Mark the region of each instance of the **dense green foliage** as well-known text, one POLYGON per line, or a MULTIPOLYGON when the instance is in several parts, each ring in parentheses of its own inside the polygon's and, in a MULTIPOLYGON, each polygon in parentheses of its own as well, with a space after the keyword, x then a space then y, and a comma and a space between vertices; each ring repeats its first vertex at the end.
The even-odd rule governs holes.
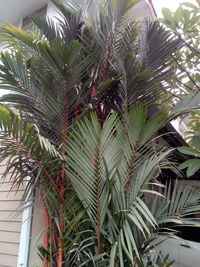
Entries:
POLYGON ((174 58, 177 69, 177 73, 173 80, 173 86, 177 85, 177 89, 179 89, 180 95, 186 95, 190 93, 195 91, 199 91, 200 87, 200 76, 199 72, 200 58, 200 42, 199 38, 200 30, 200 10, 198 6, 190 3, 182 3, 176 12, 172 13, 169 9, 165 8, 163 10, 163 18, 159 19, 166 25, 166 27, 173 31, 178 38, 183 41, 184 45, 180 51, 176 53, 174 58))
POLYGON ((160 175, 166 168, 174 170, 175 176, 177 172, 170 158, 173 149, 168 149, 159 141, 158 131, 168 120, 197 106, 196 90, 173 108, 169 118, 170 102, 174 95, 173 78, 186 71, 182 70, 177 74, 177 58, 185 43, 175 33, 156 22, 138 23, 128 13, 137 1, 105 1, 98 8, 95 1, 85 1, 84 7, 71 1, 66 1, 65 5, 56 0, 52 0, 61 13, 60 17, 56 20, 34 16, 33 20, 36 26, 36 32, 27 32, 12 26, 1 26, 0 38, 8 49, 0 53, 0 88, 10 92, 1 98, 0 117, 1 141, 0 160, 8 159, 7 171, 12 173, 13 186, 17 187, 30 177, 26 188, 25 199, 35 190, 40 194, 48 222, 45 231, 46 243, 38 246, 38 251, 46 266, 95 266, 102 267, 145 266, 149 263, 164 266, 167 258, 158 253, 158 257, 152 258, 151 249, 156 245, 158 237, 163 236, 177 238, 171 227, 178 224, 199 226, 197 222, 190 221, 191 216, 199 210, 200 195, 191 188, 177 188, 176 183, 165 187, 160 180, 160 175), (149 116, 149 110, 153 107, 162 107, 165 103, 165 111, 158 112, 153 116, 149 116))

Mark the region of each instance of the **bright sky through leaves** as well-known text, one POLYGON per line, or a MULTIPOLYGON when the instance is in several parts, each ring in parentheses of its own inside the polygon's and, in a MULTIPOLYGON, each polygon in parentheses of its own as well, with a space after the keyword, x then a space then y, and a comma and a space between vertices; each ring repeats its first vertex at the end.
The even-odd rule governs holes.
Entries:
POLYGON ((158 17, 161 17, 162 15, 162 9, 163 7, 167 8, 166 7, 173 11, 174 11, 179 7, 180 3, 187 2, 189 2, 196 5, 197 4, 196 0, 152 0, 152 2, 154 6, 158 17))

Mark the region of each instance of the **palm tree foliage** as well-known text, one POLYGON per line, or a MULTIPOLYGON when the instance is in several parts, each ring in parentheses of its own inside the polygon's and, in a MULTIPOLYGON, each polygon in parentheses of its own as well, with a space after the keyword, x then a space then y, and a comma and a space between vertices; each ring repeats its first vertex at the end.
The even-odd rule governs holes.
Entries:
POLYGON ((1 119, 0 122, 1 134, 0 138, 1 142, 0 155, 0 160, 4 161, 9 159, 7 166, 6 172, 3 174, 5 175, 10 172, 12 173, 11 178, 13 182, 13 186, 18 187, 23 183, 23 180, 27 180, 27 176, 35 177, 34 179, 30 179, 27 187, 30 188, 38 183, 42 185, 44 181, 46 187, 47 183, 45 178, 49 177, 48 178, 50 186, 55 185, 55 181, 56 182, 49 172, 50 168, 52 172, 56 171, 56 168, 52 166, 58 166, 61 159, 59 152, 50 142, 49 140, 40 135, 37 127, 33 124, 29 124, 11 111, 0 106, 0 115, 1 119))
MULTIPOLYGON (((166 168, 174 168, 169 159, 171 151, 157 142, 156 132, 167 122, 167 114, 160 112, 149 119, 148 112, 150 105, 159 105, 170 98, 169 84, 170 76, 175 73, 172 55, 182 46, 181 41, 157 22, 138 23, 130 16, 132 6, 138 1, 130 0, 122 1, 116 0, 102 1, 98 8, 95 1, 85 1, 83 5, 67 0, 65 5, 57 0, 52 0, 59 10, 60 17, 56 20, 33 16, 33 20, 37 28, 36 32, 26 32, 11 25, 1 27, 0 37, 7 49, 0 54, 0 89, 8 89, 10 93, 1 97, 0 118, 1 138, 0 160, 8 160, 6 173, 11 171, 13 184, 16 188, 29 176, 26 193, 38 188, 49 222, 46 229, 47 245, 37 247, 41 258, 52 266, 144 266, 150 254, 150 243, 160 235, 174 236, 174 231, 170 230, 168 224, 173 223, 185 225, 198 224, 184 220, 184 216, 189 216, 197 212, 199 196, 192 188, 184 189, 177 194, 171 194, 171 188, 162 190, 163 185, 159 181, 159 174, 166 168), (163 204, 164 210, 156 209, 159 202, 163 204)), ((181 111, 179 107, 172 115, 181 111)))
POLYGON ((171 56, 180 46, 179 40, 156 22, 148 22, 145 26, 135 22, 127 13, 136 1, 104 1, 98 10, 92 0, 87 2, 83 9, 69 1, 64 5, 57 1, 53 1, 59 9, 62 15, 56 22, 51 19, 34 16, 33 19, 38 29, 38 33, 26 32, 13 26, 1 26, 1 40, 5 41, 8 51, 1 53, 0 78, 0 88, 9 89, 12 93, 3 97, 1 101, 18 104, 28 120, 37 124, 39 128, 54 139, 61 139, 65 119, 68 128, 73 121, 75 114, 79 115, 86 112, 90 109, 95 109, 103 105, 103 115, 109 113, 110 109, 121 111, 127 106, 139 102, 152 103, 161 104, 160 100, 163 96, 165 100, 169 98, 167 80, 174 71, 170 66, 171 56))
MULTIPOLYGON (((117 113, 110 113, 102 126, 96 113, 91 113, 89 117, 77 122, 77 127, 68 131, 68 141, 66 145, 67 154, 63 157, 48 140, 41 136, 34 125, 26 123, 7 109, 1 108, 1 159, 8 159, 8 171, 13 172, 11 178, 14 182, 14 186, 20 184, 27 175, 31 176, 29 188, 37 184, 43 197, 45 207, 48 207, 48 213, 51 220, 48 231, 50 236, 56 236, 57 232, 62 232, 63 260, 63 266, 142 266, 149 255, 151 242, 159 236, 174 236, 174 231, 166 224, 199 225, 185 217, 194 214, 200 209, 198 203, 200 196, 193 188, 174 188, 173 194, 170 186, 163 191, 163 185, 158 181, 160 172, 165 168, 169 168, 171 164, 169 158, 171 150, 165 148, 156 142, 155 134, 166 121, 166 114, 161 112, 148 119, 147 107, 140 105, 129 111, 123 117, 117 113), (56 183, 56 175, 61 168, 60 161, 64 162, 66 177, 66 185, 71 185, 65 188, 66 196, 62 203, 62 214, 60 208, 60 196, 56 183), (62 228, 59 222, 61 215, 63 219, 62 228)), ((39 245, 40 256, 49 260, 51 266, 56 266, 56 262, 59 245, 54 238, 50 238, 49 250, 39 245)))
POLYGON ((166 225, 170 223, 175 225, 179 224, 187 226, 197 224, 188 219, 184 219, 185 216, 189 216, 199 211, 198 199, 200 194, 191 188, 178 188, 175 186, 172 193, 170 186, 164 190, 163 194, 153 188, 163 187, 157 180, 161 169, 169 167, 170 163, 167 158, 171 152, 170 150, 164 150, 162 146, 156 145, 153 136, 166 120, 166 115, 162 112, 157 114, 150 119, 147 119, 147 110, 142 106, 138 106, 125 115, 123 123, 120 117, 115 114, 110 115, 104 123, 102 128, 97 118, 92 113, 91 120, 86 119, 84 123, 78 124, 78 131, 75 130, 68 142, 69 148, 67 149, 69 156, 67 163, 68 176, 71 181, 73 186, 86 209, 90 218, 94 225, 95 232, 97 233, 97 245, 100 251, 106 252, 104 237, 107 239, 112 247, 111 251, 110 266, 114 266, 116 257, 119 257, 117 261, 120 266, 134 266, 134 264, 144 264, 143 260, 140 256, 147 254, 149 242, 160 236, 173 236, 173 230, 167 229, 166 225), (150 198, 147 202, 148 195, 150 198))

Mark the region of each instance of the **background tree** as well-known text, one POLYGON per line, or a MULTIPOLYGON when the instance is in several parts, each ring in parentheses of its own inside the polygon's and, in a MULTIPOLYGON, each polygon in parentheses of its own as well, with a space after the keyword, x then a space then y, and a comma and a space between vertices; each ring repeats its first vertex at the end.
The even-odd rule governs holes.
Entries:
MULTIPOLYGON (((166 25, 166 27, 170 29, 183 41, 184 45, 182 49, 176 53, 175 59, 177 66, 178 71, 177 72, 178 75, 173 80, 172 84, 176 86, 176 90, 180 92, 180 96, 187 96, 186 99, 193 95, 196 99, 192 104, 198 108, 199 103, 200 75, 200 42, 199 38, 200 30, 200 11, 199 6, 188 3, 183 3, 173 14, 168 8, 163 9, 163 18, 159 20, 166 25)), ((187 124, 188 130, 186 133, 186 139, 193 148, 185 147, 179 149, 179 151, 183 153, 197 158, 193 159, 189 159, 180 165, 180 169, 184 169, 187 168, 187 173, 188 177, 192 176, 199 170, 200 166, 199 159, 198 160, 200 147, 199 144, 200 125, 199 112, 198 110, 191 112, 189 116, 187 114, 187 124)))
POLYGON ((159 20, 168 28, 173 31, 175 35, 183 41, 184 45, 176 54, 174 57, 177 68, 177 73, 173 80, 173 87, 176 86, 180 91, 180 95, 186 95, 195 91, 199 91, 200 85, 200 71, 199 67, 200 61, 200 43, 199 39, 200 27, 200 11, 198 6, 190 3, 185 2, 179 5, 181 6, 173 13, 167 8, 163 8, 163 18, 159 20))
MULTIPOLYGON (((200 44, 199 40, 200 24, 200 13, 198 5, 196 5, 189 3, 185 2, 179 5, 181 6, 174 12, 172 12, 167 8, 163 8, 163 18, 159 19, 162 23, 176 35, 183 43, 182 48, 176 52, 173 56, 173 58, 176 70, 176 74, 171 76, 171 83, 170 81, 171 90, 174 94, 174 105, 178 100, 184 99, 179 104, 174 110, 175 112, 179 110, 180 114, 186 111, 199 108, 199 100, 200 76, 199 72, 200 54, 200 44)), ((196 117, 195 112, 191 114, 194 119, 196 117)), ((187 121, 191 120, 191 118, 187 121)))

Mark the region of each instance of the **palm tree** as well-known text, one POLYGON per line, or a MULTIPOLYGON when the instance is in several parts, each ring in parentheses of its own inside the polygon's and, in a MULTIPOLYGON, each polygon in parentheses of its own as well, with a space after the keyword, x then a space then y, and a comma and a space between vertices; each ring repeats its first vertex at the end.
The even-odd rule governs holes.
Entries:
POLYGON ((78 122, 76 127, 68 131, 67 136, 68 140, 66 147, 67 154, 63 155, 49 140, 40 135, 36 126, 28 123, 7 109, 1 108, 0 112, 1 118, 1 141, 0 160, 9 159, 7 170, 12 172, 13 186, 18 186, 28 174, 31 178, 28 187, 37 186, 43 195, 44 205, 47 211, 50 222, 47 231, 49 238, 47 247, 43 246, 38 247, 41 258, 51 266, 59 266, 58 258, 62 247, 62 266, 144 266, 150 254, 152 242, 156 243, 158 237, 176 237, 172 226, 199 225, 189 219, 192 215, 199 211, 200 194, 191 188, 175 188, 172 191, 170 186, 162 190, 163 185, 159 182, 159 174, 165 168, 173 168, 168 158, 172 150, 166 149, 157 142, 156 132, 166 121, 166 113, 162 112, 158 113, 151 118, 147 117, 147 107, 140 105, 132 109, 122 117, 119 113, 110 113, 103 124, 99 120, 96 112, 78 122), (63 163, 65 168, 64 193, 64 199, 60 199, 60 187, 54 176, 61 171, 63 163))
MULTIPOLYGON (((170 151, 159 150, 154 141, 154 136, 166 119, 162 111, 149 120, 147 114, 147 107, 138 105, 132 110, 132 106, 142 102, 148 106, 161 105, 170 98, 169 86, 170 76, 175 71, 171 56, 182 44, 180 40, 156 22, 139 25, 129 15, 130 9, 137 1, 132 0, 122 1, 103 1, 98 10, 94 1, 85 1, 84 7, 67 0, 65 5, 56 0, 53 2, 61 12, 61 18, 55 22, 49 18, 33 17, 37 29, 36 33, 24 31, 13 26, 2 26, 0 36, 9 49, 1 53, 0 76, 0 89, 7 89, 11 92, 1 98, 2 104, 0 126, 2 131, 1 140, 2 144, 0 152, 1 160, 10 159, 6 172, 11 171, 14 186, 20 185, 26 177, 31 176, 27 186, 26 194, 38 188, 42 197, 47 219, 47 227, 45 244, 39 248, 40 255, 44 260, 46 266, 111 266, 131 266, 143 264, 143 255, 147 257, 147 250, 144 251, 144 244, 160 227, 145 200, 147 193, 159 194, 149 189, 147 185, 155 182, 161 168, 169 165, 167 158, 170 151)), ((194 192, 190 189, 193 207, 192 213, 198 208, 194 192)), ((172 213, 165 215, 170 217, 172 213)))
POLYGON ((13 26, 7 26, 1 27, 1 40, 6 42, 9 50, 1 54, 1 88, 10 90, 11 94, 4 96, 1 101, 12 104, 17 103, 27 120, 35 123, 45 135, 50 136, 52 140, 61 143, 64 126, 68 128, 73 122, 75 117, 86 113, 90 110, 100 109, 103 117, 111 110, 121 111, 130 106, 139 102, 144 102, 150 104, 161 104, 163 100, 169 99, 169 85, 170 75, 175 71, 171 62, 171 56, 181 45, 179 41, 174 35, 167 31, 157 22, 142 24, 136 23, 132 17, 126 16, 136 1, 132 0, 122 1, 102 1, 102 6, 98 9, 93 1, 87 1, 83 9, 69 1, 64 5, 56 0, 54 1, 63 16, 54 23, 53 19, 34 16, 33 19, 37 27, 37 33, 26 32, 13 26))

